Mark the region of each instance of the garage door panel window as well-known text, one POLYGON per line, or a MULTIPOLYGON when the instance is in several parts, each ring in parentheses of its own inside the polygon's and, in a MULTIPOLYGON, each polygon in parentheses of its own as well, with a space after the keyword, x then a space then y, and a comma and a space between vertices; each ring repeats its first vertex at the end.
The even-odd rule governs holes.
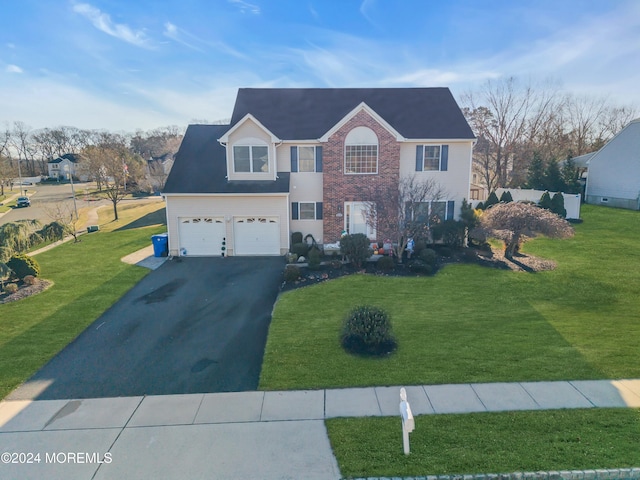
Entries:
POLYGON ((269 171, 268 152, 268 146, 252 145, 237 145, 233 147, 234 163, 234 172, 239 173, 264 173, 269 171))

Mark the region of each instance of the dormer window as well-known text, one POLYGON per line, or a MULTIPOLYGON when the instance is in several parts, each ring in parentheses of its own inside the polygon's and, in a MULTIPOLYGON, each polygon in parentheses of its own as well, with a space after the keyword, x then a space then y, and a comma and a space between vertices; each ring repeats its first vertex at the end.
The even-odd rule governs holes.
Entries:
POLYGON ((265 173, 269 172, 268 147, 261 145, 235 145, 233 148, 233 157, 234 173, 265 173))

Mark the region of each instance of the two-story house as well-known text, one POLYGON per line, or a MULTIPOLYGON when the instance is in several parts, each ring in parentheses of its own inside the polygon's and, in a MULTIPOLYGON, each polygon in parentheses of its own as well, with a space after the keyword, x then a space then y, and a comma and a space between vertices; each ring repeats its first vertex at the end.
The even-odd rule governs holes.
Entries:
POLYGON ((48 176, 51 178, 56 178, 65 180, 69 180, 70 175, 76 176, 77 165, 79 159, 77 154, 68 153, 54 159, 49 160, 47 164, 48 170, 48 176))
POLYGON ((288 252, 291 232, 311 234, 319 244, 338 241, 342 231, 367 234, 372 241, 384 239, 385 234, 364 217, 371 185, 396 186, 402 177, 409 175, 437 181, 447 196, 424 206, 445 219, 458 217, 463 198, 469 199, 472 152, 475 137, 449 90, 445 88, 347 88, 343 89, 239 89, 230 125, 189 125, 163 192, 166 200, 170 255, 280 255, 288 252))

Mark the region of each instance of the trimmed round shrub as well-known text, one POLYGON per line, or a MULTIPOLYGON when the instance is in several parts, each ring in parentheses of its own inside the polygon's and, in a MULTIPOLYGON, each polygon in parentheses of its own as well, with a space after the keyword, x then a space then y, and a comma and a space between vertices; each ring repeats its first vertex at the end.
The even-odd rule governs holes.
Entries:
POLYGON ((343 265, 341 260, 337 259, 332 259, 329 264, 332 270, 339 270, 341 269, 343 265))
POLYGON ((340 245, 341 253, 346 256, 349 261, 353 263, 356 268, 360 268, 365 261, 374 253, 370 247, 370 242, 366 235, 359 233, 357 234, 351 234, 343 236, 340 240, 340 245))
POLYGON ((308 245, 307 244, 303 242, 299 242, 292 245, 291 250, 291 252, 297 254, 299 258, 300 257, 302 256, 306 257, 308 253, 309 249, 308 245))
POLYGON ((409 265, 410 271, 416 274, 420 274, 429 275, 433 273, 434 271, 434 266, 421 260, 417 260, 413 262, 409 265))
POLYGON ((321 254, 318 248, 313 247, 309 250, 308 257, 308 268, 311 270, 316 270, 320 269, 321 261, 321 254))
POLYGON ((380 271, 385 272, 389 272, 393 270, 395 266, 395 262, 394 262, 393 258, 386 256, 381 258, 377 261, 377 267, 380 271))
POLYGON ((286 255, 286 259, 287 263, 291 264, 296 263, 298 259, 298 255, 294 253, 289 253, 286 255))
POLYGON ((429 248, 425 248, 419 253, 418 258, 420 260, 425 263, 433 266, 436 262, 437 258, 437 254, 435 250, 429 248))
POLYGON ((14 283, 9 283, 4 286, 4 291, 8 293, 9 294, 16 293, 18 290, 18 285, 14 283))
POLYGON ((369 356, 383 356, 391 353, 397 348, 397 343, 392 333, 391 323, 388 314, 383 310, 374 306, 365 305, 354 308, 349 314, 345 320, 343 327, 341 338, 341 343, 344 349, 353 354, 369 356))
POLYGON ((303 242, 303 234, 300 232, 293 232, 291 235, 291 241, 292 245, 303 242))
POLYGON ((300 278, 301 276, 301 271, 299 267, 295 265, 288 265, 285 267, 284 274, 284 278, 285 282, 289 283, 294 282, 300 278))
POLYGON ((32 275, 28 275, 23 278, 23 282, 27 285, 34 285, 38 282, 37 278, 32 275))
POLYGON ((13 255, 7 263, 7 267, 11 268, 16 276, 21 279, 28 275, 31 275, 35 277, 39 276, 40 272, 40 268, 38 262, 34 259, 25 254, 18 255, 13 255))

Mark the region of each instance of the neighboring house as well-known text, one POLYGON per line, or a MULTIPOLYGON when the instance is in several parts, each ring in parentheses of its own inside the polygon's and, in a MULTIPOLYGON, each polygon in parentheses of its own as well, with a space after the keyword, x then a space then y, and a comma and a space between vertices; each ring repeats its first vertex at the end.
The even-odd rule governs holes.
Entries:
POLYGON ((162 155, 155 157, 151 156, 147 162, 147 166, 149 171, 151 175, 168 175, 173 165, 175 155, 172 153, 166 153, 162 155))
POLYGON ((630 123, 589 159, 588 164, 588 173, 586 185, 585 197, 586 203, 605 205, 636 210, 640 210, 640 119, 636 119, 630 123))
POLYGON ((384 241, 386 233, 365 222, 366 190, 371 185, 396 186, 401 177, 412 175, 437 181, 447 193, 446 197, 426 206, 446 219, 458 217, 462 200, 469 197, 472 151, 475 137, 449 90, 445 88, 359 88, 355 89, 239 89, 230 125, 189 125, 164 189, 169 237, 169 254, 175 255, 242 255, 280 255, 288 252, 291 231, 313 236, 319 244, 337 242, 342 232, 367 234, 371 240, 384 241))
POLYGON ((48 177, 68 180, 70 175, 76 176, 76 170, 79 159, 79 155, 68 153, 54 159, 48 161, 48 177))

